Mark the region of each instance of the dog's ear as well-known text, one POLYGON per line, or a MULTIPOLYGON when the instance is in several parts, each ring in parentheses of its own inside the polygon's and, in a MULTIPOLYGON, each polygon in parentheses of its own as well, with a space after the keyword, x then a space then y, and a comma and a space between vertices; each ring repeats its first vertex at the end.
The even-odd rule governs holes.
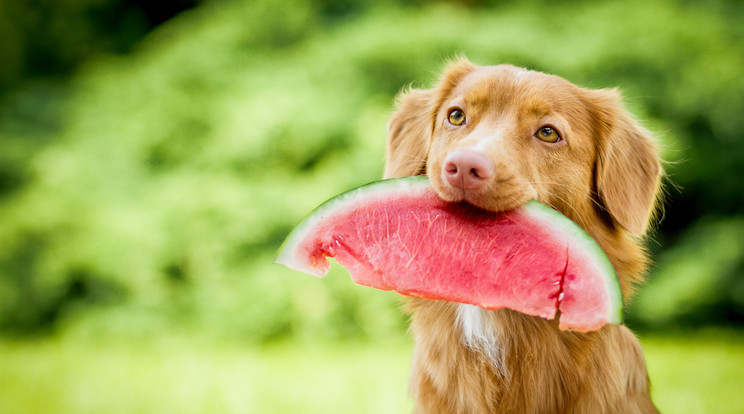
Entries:
POLYGON ((397 99, 396 110, 388 124, 387 129, 386 163, 384 177, 389 178, 425 174, 428 151, 435 125, 437 111, 444 100, 464 76, 474 70, 475 66, 465 59, 461 59, 449 65, 435 88, 426 90, 416 89, 410 89, 402 93, 397 99))
POLYGON ((622 107, 619 93, 615 89, 590 91, 590 98, 599 122, 597 130, 598 138, 598 155, 595 166, 595 178, 596 192, 601 205, 616 223, 637 236, 644 234, 651 218, 657 207, 657 199, 660 187, 661 167, 655 144, 649 133, 637 123, 629 113, 622 107))
POLYGON ((399 95, 396 105, 397 109, 388 123, 387 130, 386 163, 384 177, 388 178, 417 175, 425 174, 426 161, 430 139, 433 129, 433 117, 436 111, 436 102, 434 90, 425 90, 411 89, 399 95))

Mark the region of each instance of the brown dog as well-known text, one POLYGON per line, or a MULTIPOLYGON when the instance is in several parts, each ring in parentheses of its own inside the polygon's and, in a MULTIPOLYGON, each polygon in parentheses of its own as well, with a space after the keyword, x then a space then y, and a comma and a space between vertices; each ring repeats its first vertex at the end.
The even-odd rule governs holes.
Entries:
MULTIPOLYGON (((661 170, 655 147, 648 135, 621 106, 616 91, 582 89, 558 77, 509 66, 478 67, 463 59, 449 67, 435 88, 427 90, 410 90, 402 94, 388 128, 386 178, 427 174, 439 195, 447 201, 464 201, 491 211, 508 210, 534 198, 557 209, 589 232, 608 254, 619 276, 626 301, 647 268, 647 255, 639 243, 655 210, 661 170)), ((610 325, 589 334, 559 331, 557 323, 507 310, 487 311, 477 307, 446 302, 412 299, 409 304, 415 343, 411 383, 417 413, 645 413, 657 412, 649 396, 649 383, 640 343, 625 326, 610 325)))

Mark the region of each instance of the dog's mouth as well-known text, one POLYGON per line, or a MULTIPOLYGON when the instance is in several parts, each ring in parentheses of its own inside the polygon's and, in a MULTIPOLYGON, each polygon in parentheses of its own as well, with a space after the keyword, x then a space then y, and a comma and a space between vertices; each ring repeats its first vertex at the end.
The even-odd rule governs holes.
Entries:
POLYGON ((484 197, 467 192, 462 195, 464 196, 444 201, 466 203, 480 209, 496 213, 512 210, 522 206, 529 201, 535 198, 527 196, 511 195, 500 197, 492 197, 484 199, 484 197))
POLYGON ((472 189, 454 186, 439 177, 437 178, 430 176, 430 180, 433 187, 441 199, 447 202, 458 203, 466 203, 483 210, 494 212, 501 212, 511 210, 519 207, 531 200, 536 200, 537 196, 536 192, 532 186, 526 183, 521 183, 517 182, 516 178, 504 180, 492 180, 488 184, 478 188, 472 189))
POLYGON ((462 147, 453 149, 440 158, 428 165, 428 173, 431 182, 439 197, 448 202, 465 202, 481 209, 496 212, 511 210, 525 204, 527 201, 538 198, 534 187, 526 180, 512 171, 506 166, 496 162, 483 153, 474 149, 462 147))

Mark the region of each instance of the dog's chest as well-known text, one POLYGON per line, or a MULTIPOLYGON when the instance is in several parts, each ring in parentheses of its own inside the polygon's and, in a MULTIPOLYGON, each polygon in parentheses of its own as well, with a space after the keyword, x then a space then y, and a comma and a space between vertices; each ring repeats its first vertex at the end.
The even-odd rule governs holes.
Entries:
POLYGON ((500 327, 492 312, 473 305, 459 304, 457 311, 457 323, 462 333, 462 341, 471 349, 489 359, 500 373, 504 374, 503 351, 500 342, 500 327))

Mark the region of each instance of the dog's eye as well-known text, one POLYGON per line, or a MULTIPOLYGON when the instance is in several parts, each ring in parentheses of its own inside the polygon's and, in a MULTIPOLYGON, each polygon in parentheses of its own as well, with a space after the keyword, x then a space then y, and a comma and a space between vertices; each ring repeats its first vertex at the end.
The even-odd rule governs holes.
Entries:
POLYGON ((465 119, 466 119, 465 115, 463 111, 459 109, 453 109, 449 112, 448 116, 448 120, 450 124, 457 126, 459 126, 465 123, 465 119))
POLYGON ((561 137, 557 130, 555 128, 548 126, 543 126, 536 132, 535 136, 539 139, 545 142, 551 143, 555 143, 559 141, 561 137))

